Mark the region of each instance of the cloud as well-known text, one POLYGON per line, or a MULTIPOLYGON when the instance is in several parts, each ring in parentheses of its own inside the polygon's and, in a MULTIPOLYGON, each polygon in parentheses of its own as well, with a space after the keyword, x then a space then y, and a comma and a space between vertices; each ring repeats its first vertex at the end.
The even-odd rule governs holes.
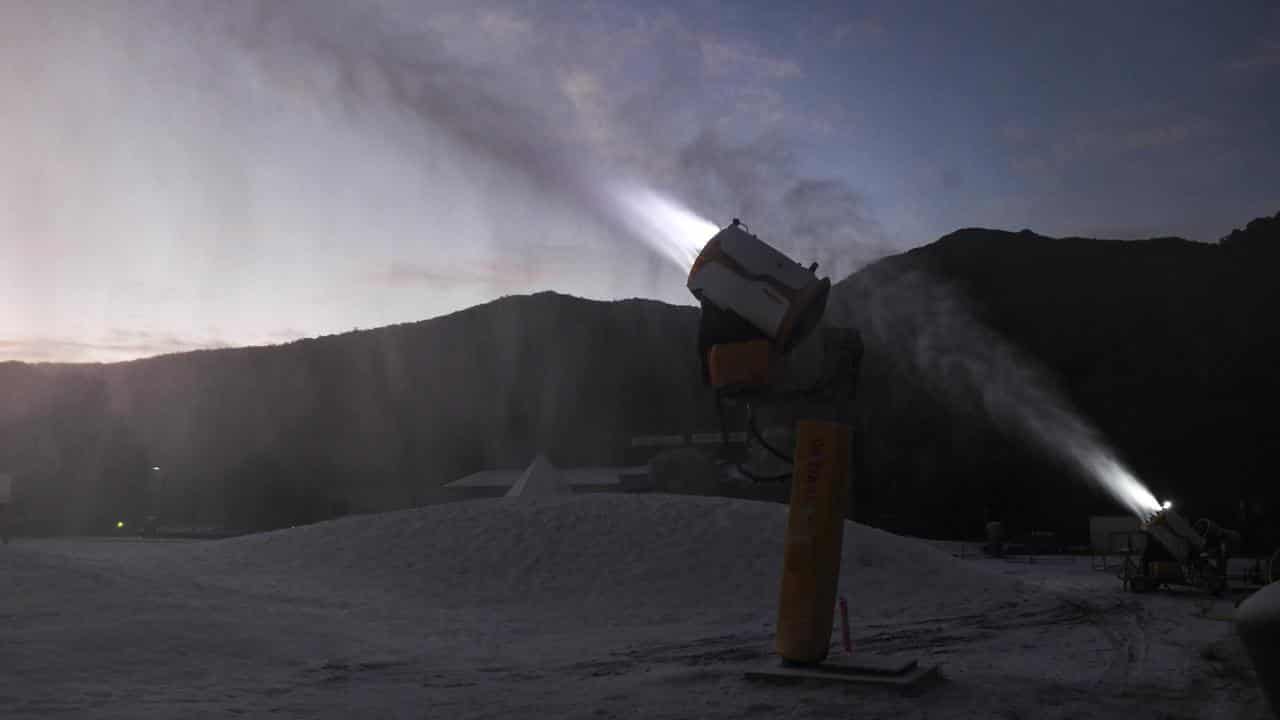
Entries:
POLYGON ((1013 144, 1019 144, 1027 140, 1029 135, 1028 128, 1023 124, 1011 121, 1002 125, 999 129, 999 135, 1005 142, 1013 144))
POLYGON ((470 266, 458 267, 428 266, 405 262, 396 262, 385 270, 371 274, 367 279, 374 284, 396 288, 422 287, 432 289, 447 290, 478 285, 518 286, 531 284, 546 276, 544 272, 530 264, 496 258, 480 260, 470 266))
POLYGON ((1238 72, 1258 72, 1267 71, 1280 66, 1280 37, 1264 40, 1247 53, 1236 57, 1226 64, 1227 69, 1238 72))
POLYGON ((849 21, 826 26, 827 36, 832 44, 837 47, 844 48, 876 44, 881 42, 887 37, 887 27, 881 19, 874 17, 864 17, 849 21))
POLYGON ((798 261, 818 260, 838 281, 869 261, 889 252, 882 230, 871 215, 864 197, 843 179, 811 177, 799 172, 792 147, 779 135, 767 134, 744 142, 732 142, 716 131, 705 130, 681 150, 682 175, 688 184, 688 194, 702 198, 707 206, 732 208, 730 214, 739 216, 764 238, 795 255, 798 261))
POLYGON ((1078 154, 1093 153, 1138 152, 1166 148, 1184 143, 1196 134, 1198 127, 1194 121, 1185 121, 1135 127, 1117 127, 1113 125, 1101 125, 1072 132, 1054 143, 1054 150, 1061 157, 1078 154))
POLYGON ((111 328, 96 339, 78 339, 55 337, 0 338, 0 359, 30 362, 112 362, 137 358, 196 350, 231 347, 229 343, 219 338, 196 338, 128 329, 111 328))
POLYGON ((604 84, 598 74, 588 69, 576 66, 563 71, 561 75, 560 90, 569 101, 589 142, 596 147, 606 147, 615 143, 615 136, 610 116, 610 101, 605 91, 604 84))
POLYGON ((1179 145, 1189 140, 1199 131, 1200 123, 1193 120, 1187 120, 1181 122, 1158 125, 1140 128, 1119 134, 1116 144, 1120 147, 1130 151, 1158 149, 1179 145))
POLYGON ((1155 224, 1132 223, 1134 224, 1122 224, 1090 225, 1082 228, 1075 233, 1080 237, 1116 240, 1137 240, 1168 236, 1169 232, 1169 227, 1155 224))
POLYGON ((735 42, 711 35, 705 35, 699 38, 699 47, 701 52, 704 72, 713 77, 730 76, 763 79, 772 81, 793 80, 803 76, 803 72, 799 63, 792 59, 774 55, 741 42, 735 42))
POLYGON ((534 25, 529 18, 521 16, 509 10, 487 9, 480 12, 478 24, 485 34, 492 39, 494 44, 504 46, 518 45, 530 42, 534 31, 534 25))
POLYGON ((530 63, 557 69, 555 85, 571 112, 570 131, 610 173, 621 173, 672 196, 721 224, 736 214, 770 236, 770 241, 821 260, 830 272, 844 274, 890 250, 862 195, 844 178, 815 176, 801 170, 796 160, 797 137, 811 138, 849 120, 845 117, 828 118, 819 108, 793 102, 789 95, 792 85, 805 74, 797 59, 769 53, 744 36, 692 31, 676 17, 665 13, 627 13, 612 9, 603 28, 536 17, 536 34, 548 40, 531 50, 530 63))
POLYGON ((1215 125, 1199 113, 1143 104, 1130 107, 1076 112, 1062 117, 1050 124, 1038 127, 1012 122, 1000 127, 996 136, 1009 151, 1008 162, 1011 170, 1025 176, 1058 177, 1072 168, 1090 167, 1157 153, 1167 156, 1215 134, 1215 125))
POLYGON ((879 226, 871 217, 864 197, 840 180, 800 178, 793 183, 781 199, 790 241, 806 249, 839 280, 863 265, 887 253, 879 226))
POLYGON ((680 15, 619 4, 566 15, 540 7, 441 1, 428 11, 412 0, 377 0, 357 5, 330 0, 265 0, 190 4, 140 0, 130 4, 96 4, 72 11, 56 3, 19 4, 12 14, 0 57, 20 63, 15 76, 37 78, 19 89, 0 75, 0 89, 29 100, 0 117, 13 147, 51 148, 0 164, 0 190, 11 189, 28 222, 8 228, 26 244, 17 258, 0 257, 0 283, 20 278, 11 267, 49 268, 51 278, 27 295, 47 305, 38 326, 21 310, 10 326, 39 332, 21 352, 37 355, 168 351, 202 343, 180 337, 193 313, 241 342, 265 336, 274 326, 251 310, 268 302, 290 326, 312 330, 403 321, 409 313, 439 314, 498 295, 548 288, 598 297, 643 295, 678 302, 688 299, 681 274, 663 271, 653 238, 617 212, 617 187, 649 187, 720 223, 740 213, 780 244, 836 256, 875 234, 865 203, 847 180, 804 173, 793 160, 798 140, 843 121, 792 97, 805 71, 797 59, 765 51, 751 34, 692 30, 680 15), (172 339, 107 338, 105 328, 135 322, 179 329, 172 339), (142 278, 165 278, 181 290, 165 302, 131 289, 142 278), (452 292, 384 295, 377 289, 444 288, 452 292), (355 285, 365 288, 342 303, 324 300, 355 285), (103 310, 89 319, 71 309, 96 303, 103 310))

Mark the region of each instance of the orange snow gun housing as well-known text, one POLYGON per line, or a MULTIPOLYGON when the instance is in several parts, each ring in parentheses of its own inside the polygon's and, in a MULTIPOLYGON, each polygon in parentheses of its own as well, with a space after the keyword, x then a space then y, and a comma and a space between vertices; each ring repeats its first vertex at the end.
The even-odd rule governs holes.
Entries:
POLYGON ((766 386, 771 383, 775 374, 777 362, 773 346, 767 340, 758 339, 749 341, 714 344, 706 352, 706 366, 707 380, 712 387, 718 390, 730 390, 766 386))

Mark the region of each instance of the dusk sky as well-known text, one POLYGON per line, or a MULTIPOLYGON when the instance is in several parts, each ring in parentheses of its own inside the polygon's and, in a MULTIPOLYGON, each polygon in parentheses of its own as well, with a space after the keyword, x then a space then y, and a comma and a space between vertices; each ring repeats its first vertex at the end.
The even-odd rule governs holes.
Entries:
POLYGON ((1273 2, 1033 3, 1005 2, 462 2, 286 0, 199 2, 0 0, 0 360, 110 361, 203 347, 268 343, 428 318, 505 295, 550 289, 600 300, 641 296, 690 303, 671 235, 690 231, 669 222, 677 205, 719 225, 738 215, 766 240, 839 279, 876 257, 928 243, 957 228, 975 226, 1124 239, 1174 234, 1209 243, 1253 218, 1280 211, 1280 6, 1273 2))

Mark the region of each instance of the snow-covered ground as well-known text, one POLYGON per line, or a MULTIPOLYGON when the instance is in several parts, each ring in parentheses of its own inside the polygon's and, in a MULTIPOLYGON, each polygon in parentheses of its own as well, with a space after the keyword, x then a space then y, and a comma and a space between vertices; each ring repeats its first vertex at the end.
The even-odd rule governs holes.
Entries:
POLYGON ((856 648, 861 652, 910 656, 941 665, 946 681, 916 698, 870 688, 759 685, 743 680, 743 671, 773 664, 771 645, 785 515, 783 506, 738 500, 652 494, 489 499, 369 516, 220 541, 176 542, 76 539, 17 540, 0 551, 0 717, 126 718, 268 717, 523 718, 877 717, 910 718, 1267 717, 1267 710, 1228 621, 1232 605, 1191 594, 1126 595, 1113 577, 1090 570, 1088 559, 1046 558, 1034 563, 956 557, 929 544, 849 523, 840 592, 849 599, 856 648))

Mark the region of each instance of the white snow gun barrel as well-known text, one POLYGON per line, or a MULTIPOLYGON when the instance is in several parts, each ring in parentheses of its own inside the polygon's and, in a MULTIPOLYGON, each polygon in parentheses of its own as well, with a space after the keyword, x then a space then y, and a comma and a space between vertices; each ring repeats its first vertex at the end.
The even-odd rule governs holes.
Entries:
POLYGON ((1199 533, 1179 514, 1169 507, 1157 511, 1143 525, 1143 529, 1160 543, 1173 557, 1178 563, 1188 563, 1197 554, 1203 551, 1206 539, 1199 533))
POLYGON ((786 354, 818 325, 825 308, 831 280, 816 277, 817 263, 804 267, 752 234, 736 219, 710 239, 694 262, 686 285, 702 306, 699 346, 703 364, 704 380, 717 389, 763 387, 776 379, 780 356, 786 354))
POLYGON ((1240 546, 1241 536, 1237 531, 1225 528, 1207 518, 1201 518, 1192 526, 1170 506, 1166 506, 1152 515, 1141 527, 1156 540, 1179 562, 1188 563, 1205 554, 1234 552, 1240 546))

